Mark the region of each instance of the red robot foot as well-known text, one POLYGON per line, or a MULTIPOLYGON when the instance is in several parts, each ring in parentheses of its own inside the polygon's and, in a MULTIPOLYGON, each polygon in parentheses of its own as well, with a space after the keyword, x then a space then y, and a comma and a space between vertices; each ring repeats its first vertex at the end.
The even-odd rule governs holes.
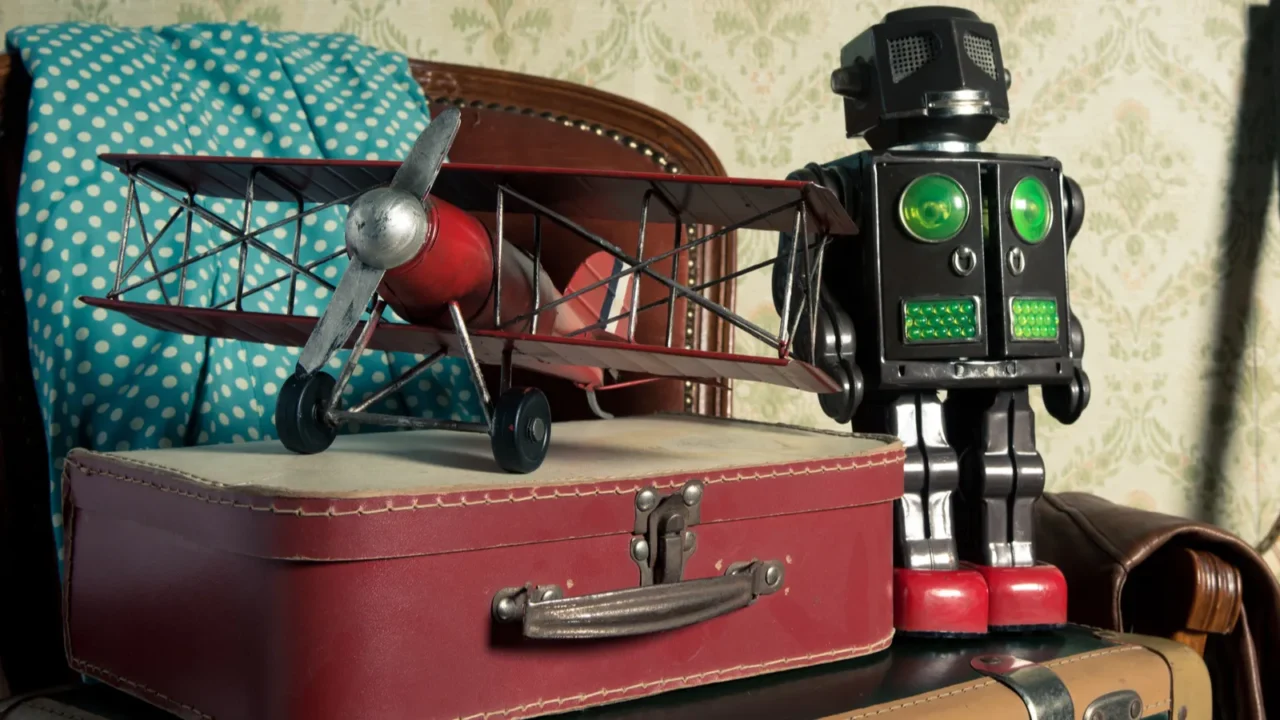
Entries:
POLYGON ((956 570, 919 570, 900 568, 894 569, 894 595, 895 629, 899 634, 946 636, 969 636, 986 634, 989 625, 988 589, 981 573, 963 567, 956 570))
POLYGON ((998 567, 976 566, 986 582, 989 593, 989 624, 992 631, 1017 631, 1060 627, 1067 622, 1067 586, 1065 578, 1058 568, 1045 562, 1025 567, 998 567))

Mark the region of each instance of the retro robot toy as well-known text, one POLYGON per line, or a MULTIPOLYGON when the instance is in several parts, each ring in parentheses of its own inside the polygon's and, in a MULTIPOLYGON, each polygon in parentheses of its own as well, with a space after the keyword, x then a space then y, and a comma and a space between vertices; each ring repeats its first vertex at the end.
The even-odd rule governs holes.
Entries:
MULTIPOLYGON (((832 238, 825 250, 816 332, 801 317, 796 350, 844 384, 843 392, 820 396, 825 413, 857 431, 895 434, 907 448, 905 487, 895 517, 895 624, 902 633, 956 635, 1052 627, 1066 622, 1066 582, 1057 567, 1037 561, 1033 537, 1033 506, 1044 490, 1045 468, 1037 449, 1029 389, 1039 384, 1047 412, 1063 423, 1074 423, 1088 404, 1091 385, 1081 365, 1085 336, 1069 305, 1067 255, 1085 217, 1083 192, 1054 158, 984 153, 979 147, 997 123, 1008 121, 1011 77, 1003 65, 996 28, 970 11, 944 7, 920 7, 893 12, 844 46, 831 89, 843 98, 847 136, 864 138, 871 150, 823 164, 811 164, 789 177, 815 181, 833 190, 860 228, 858 235, 832 238)), ((787 280, 780 261, 774 273, 774 302, 782 313, 787 280)), ((792 254, 792 236, 780 237, 779 258, 792 254)))

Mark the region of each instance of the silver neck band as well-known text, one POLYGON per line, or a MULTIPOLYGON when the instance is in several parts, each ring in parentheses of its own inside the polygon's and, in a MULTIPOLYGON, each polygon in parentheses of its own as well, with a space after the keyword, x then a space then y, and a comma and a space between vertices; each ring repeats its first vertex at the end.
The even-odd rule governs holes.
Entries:
POLYGON ((909 151, 955 153, 975 153, 980 152, 979 144, 960 141, 929 141, 895 146, 889 149, 896 151, 909 151))

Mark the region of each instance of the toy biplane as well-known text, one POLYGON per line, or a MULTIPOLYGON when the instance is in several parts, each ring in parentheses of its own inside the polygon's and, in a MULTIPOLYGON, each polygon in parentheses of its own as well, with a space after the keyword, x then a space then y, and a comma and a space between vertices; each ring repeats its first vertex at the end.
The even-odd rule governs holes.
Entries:
POLYGON ((550 443, 551 415, 547 397, 537 389, 510 387, 513 366, 570 380, 587 392, 592 409, 603 415, 594 397, 619 372, 713 383, 740 378, 825 394, 841 391, 848 383, 791 355, 802 316, 819 312, 815 289, 829 237, 856 233, 855 225, 832 192, 812 183, 642 173, 470 165, 444 162, 460 124, 460 112, 451 108, 431 120, 404 162, 241 158, 123 154, 102 156, 128 176, 127 201, 114 288, 103 298, 84 298, 85 303, 119 312, 160 330, 301 348, 296 369, 281 388, 275 417, 280 440, 291 452, 316 453, 329 448, 342 422, 488 433, 497 465, 510 472, 530 472, 540 466, 550 443), (691 287, 677 281, 675 262, 681 254, 747 228, 789 232, 804 240, 784 261, 798 291, 793 303, 790 290, 776 335, 707 298, 700 291, 775 262, 771 260, 691 287), (483 424, 367 412, 372 404, 395 393, 445 355, 464 358, 483 406, 483 424), (672 316, 677 297, 711 312, 778 351, 776 357, 697 351, 671 345, 672 316), (184 280, 190 265, 221 253, 239 253, 234 301, 203 308, 183 301, 184 280), (365 400, 344 408, 342 393, 365 349, 419 354, 426 357, 365 400), (541 223, 554 223, 596 248, 561 292, 543 270, 541 223), (308 264, 298 259, 305 216, 348 203, 344 249, 308 264), (635 332, 641 275, 666 287, 667 344, 639 344, 635 332), (132 207, 141 217, 138 184, 166 196, 178 206, 168 224, 152 235, 136 221, 144 246, 126 268, 132 207), (647 223, 718 228, 651 257, 642 256, 647 223), (638 212, 640 235, 634 257, 571 219, 634 220, 638 212), (320 318, 295 314, 295 285, 302 276, 333 291, 320 318), (181 254, 169 267, 159 268, 155 245, 181 212, 189 217, 181 254), (289 283, 287 313, 244 311, 243 298, 284 282, 289 283), (247 252, 252 247, 289 270, 258 287, 246 287, 247 252), (250 209, 258 201, 297 202, 297 215, 251 230, 250 209), (515 246, 504 236, 504 217, 515 212, 534 216, 532 253, 515 246), (191 250, 190 217, 194 214, 231 237, 201 252, 191 250), (245 200, 244 218, 225 220, 199 200, 206 197, 245 200), (315 272, 317 265, 347 254, 349 263, 336 287, 315 272), (271 247, 264 234, 296 223, 292 253, 271 247), (500 366, 501 389, 492 399, 481 374, 481 365, 500 366), (126 300, 124 296, 154 283, 160 287, 161 302, 126 300), (344 346, 353 349, 336 379, 322 370, 344 346), (163 279, 179 275, 177 298, 165 293, 163 279), (132 277, 144 259, 155 269, 143 278, 132 277), (494 213, 493 233, 475 214, 494 213), (388 305, 405 323, 384 319, 388 305), (670 276, 658 271, 661 263, 672 263, 670 276))

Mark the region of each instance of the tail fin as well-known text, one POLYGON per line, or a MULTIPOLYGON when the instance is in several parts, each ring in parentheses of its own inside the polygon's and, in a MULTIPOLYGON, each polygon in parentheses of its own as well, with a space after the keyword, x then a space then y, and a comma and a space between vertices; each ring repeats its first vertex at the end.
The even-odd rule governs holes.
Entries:
POLYGON ((632 287, 637 278, 635 273, 618 277, 632 266, 606 252, 601 251, 589 256, 579 267, 566 286, 566 295, 607 279, 608 283, 595 288, 568 302, 587 325, 603 323, 604 332, 621 337, 626 337, 629 325, 627 314, 630 310, 632 287))

